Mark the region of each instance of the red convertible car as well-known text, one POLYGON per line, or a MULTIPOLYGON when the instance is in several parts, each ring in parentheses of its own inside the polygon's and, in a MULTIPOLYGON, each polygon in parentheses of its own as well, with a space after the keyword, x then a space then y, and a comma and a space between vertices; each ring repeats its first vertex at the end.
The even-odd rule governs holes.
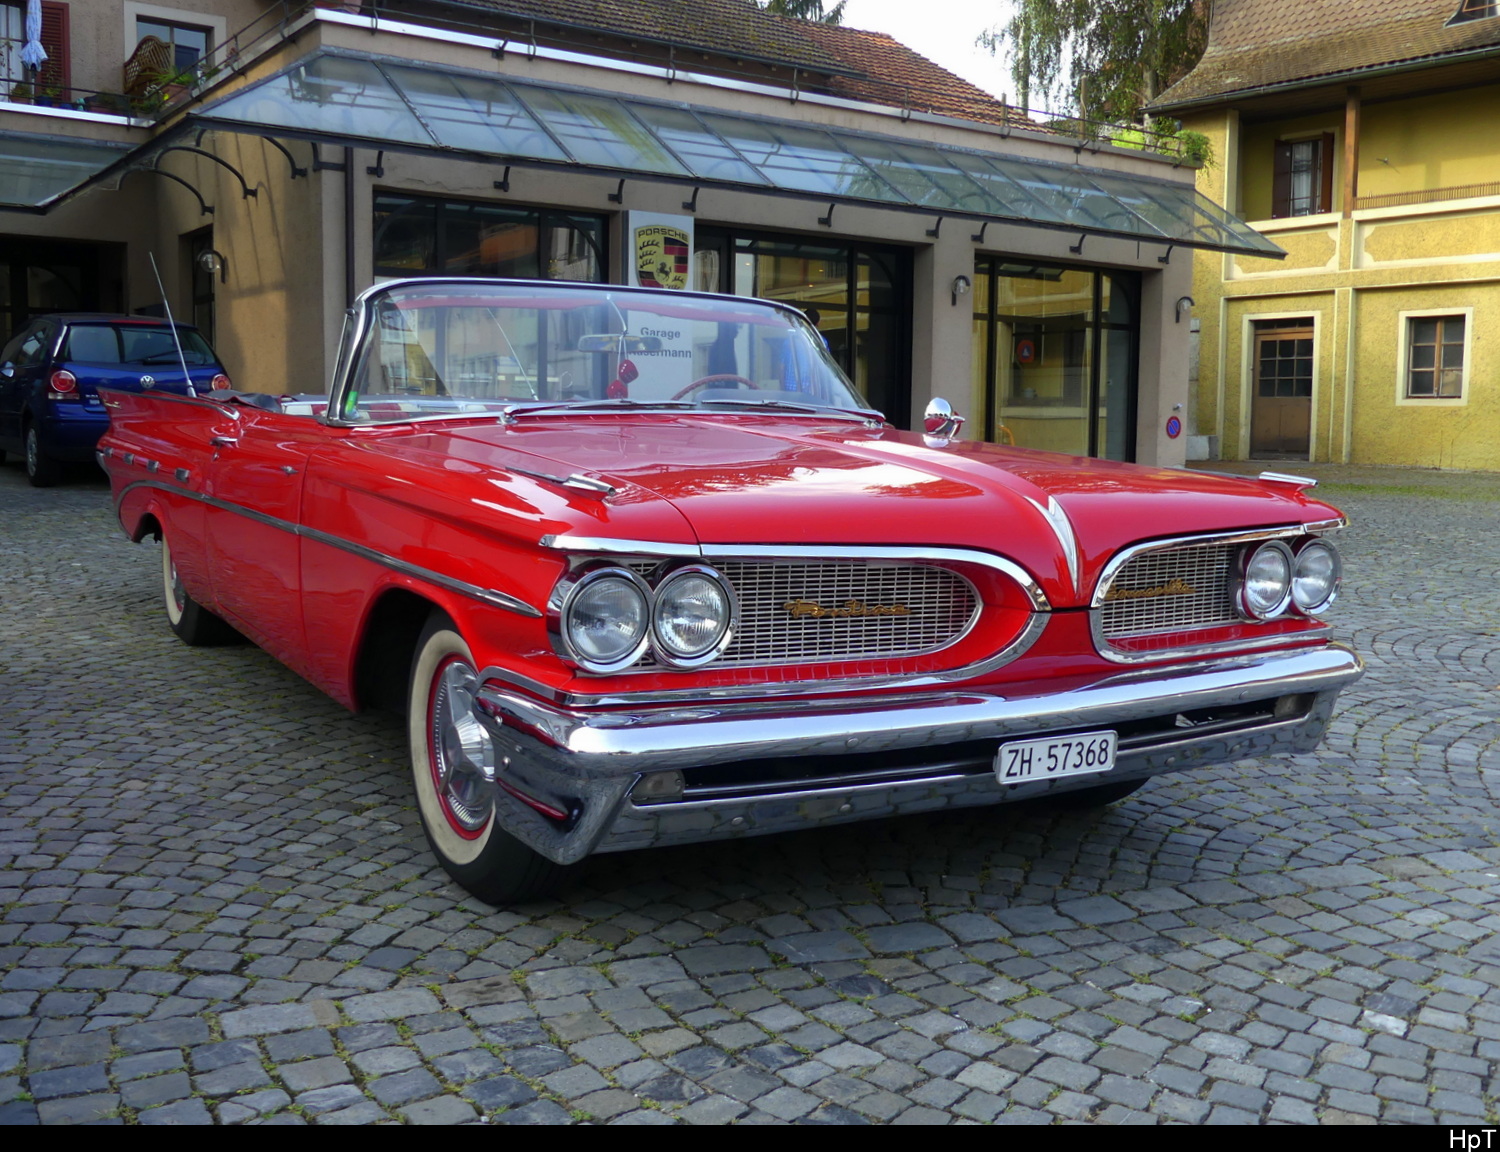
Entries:
POLYGON ((1322 615, 1339 593, 1338 510, 1307 495, 1312 482, 1268 474, 1253 480, 1030 452, 955 439, 954 419, 936 401, 924 434, 894 430, 851 389, 800 312, 758 300, 596 285, 429 279, 391 282, 365 292, 351 310, 328 394, 105 395, 113 423, 99 450, 128 536, 160 539, 166 617, 189 645, 244 634, 345 705, 397 707, 408 715, 414 791, 429 841, 445 870, 478 897, 498 904, 538 894, 584 856, 1043 796, 1096 805, 1126 796, 1155 774, 1317 746, 1339 691, 1362 673, 1359 658, 1331 640, 1322 615))

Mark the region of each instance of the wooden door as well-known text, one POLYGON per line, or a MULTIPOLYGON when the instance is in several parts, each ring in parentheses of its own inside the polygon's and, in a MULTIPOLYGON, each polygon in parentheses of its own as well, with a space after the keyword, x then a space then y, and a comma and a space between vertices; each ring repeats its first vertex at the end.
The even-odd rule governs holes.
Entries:
POLYGON ((1252 457, 1308 460, 1309 456, 1313 367, 1313 329, 1306 327, 1257 331, 1255 335, 1253 392, 1251 422, 1251 453, 1252 457))

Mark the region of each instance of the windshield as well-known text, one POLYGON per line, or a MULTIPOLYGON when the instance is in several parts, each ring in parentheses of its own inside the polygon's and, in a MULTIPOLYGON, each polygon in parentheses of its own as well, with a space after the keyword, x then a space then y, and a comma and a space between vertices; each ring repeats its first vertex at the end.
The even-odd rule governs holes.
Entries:
MULTIPOLYGON (((141 365, 158 364, 179 365, 178 347, 169 328, 141 325, 76 324, 71 326, 62 358, 66 361, 105 365, 114 364, 141 365)), ((190 367, 216 364, 213 352, 200 334, 192 329, 178 328, 183 358, 190 367)))
POLYGON ((588 285, 434 280, 394 285, 366 299, 370 315, 351 385, 338 403, 342 418, 362 422, 398 422, 419 416, 499 412, 510 406, 613 406, 825 408, 862 412, 868 407, 832 361, 821 337, 800 314, 754 300, 588 285))

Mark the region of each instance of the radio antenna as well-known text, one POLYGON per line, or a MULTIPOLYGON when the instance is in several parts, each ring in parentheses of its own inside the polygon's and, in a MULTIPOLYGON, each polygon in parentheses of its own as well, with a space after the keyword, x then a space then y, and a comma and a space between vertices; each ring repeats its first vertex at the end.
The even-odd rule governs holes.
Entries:
POLYGON ((147 252, 162 300, 165 313, 184 376, 188 396, 196 397, 197 393, 188 370, 182 345, 153 252, 147 252))

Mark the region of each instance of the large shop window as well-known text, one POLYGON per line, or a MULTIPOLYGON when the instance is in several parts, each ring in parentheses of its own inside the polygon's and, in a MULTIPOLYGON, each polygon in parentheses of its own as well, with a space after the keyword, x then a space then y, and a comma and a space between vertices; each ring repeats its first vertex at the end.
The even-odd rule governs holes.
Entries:
POLYGON ((696 289, 772 299, 800 308, 822 333, 836 361, 872 405, 898 427, 909 427, 910 389, 911 257, 907 250, 874 245, 807 240, 799 237, 741 233, 700 226, 695 231, 696 289))
POLYGON ((433 275, 473 276, 604 282, 607 270, 603 217, 500 205, 492 203, 434 199, 395 193, 377 193, 374 208, 374 272, 378 279, 433 275))
POLYGON ((976 266, 973 361, 978 392, 986 397, 985 439, 1034 448, 1119 460, 1134 460, 1139 328, 1139 276, 1135 273, 1049 266, 1003 257, 981 257, 976 266))

